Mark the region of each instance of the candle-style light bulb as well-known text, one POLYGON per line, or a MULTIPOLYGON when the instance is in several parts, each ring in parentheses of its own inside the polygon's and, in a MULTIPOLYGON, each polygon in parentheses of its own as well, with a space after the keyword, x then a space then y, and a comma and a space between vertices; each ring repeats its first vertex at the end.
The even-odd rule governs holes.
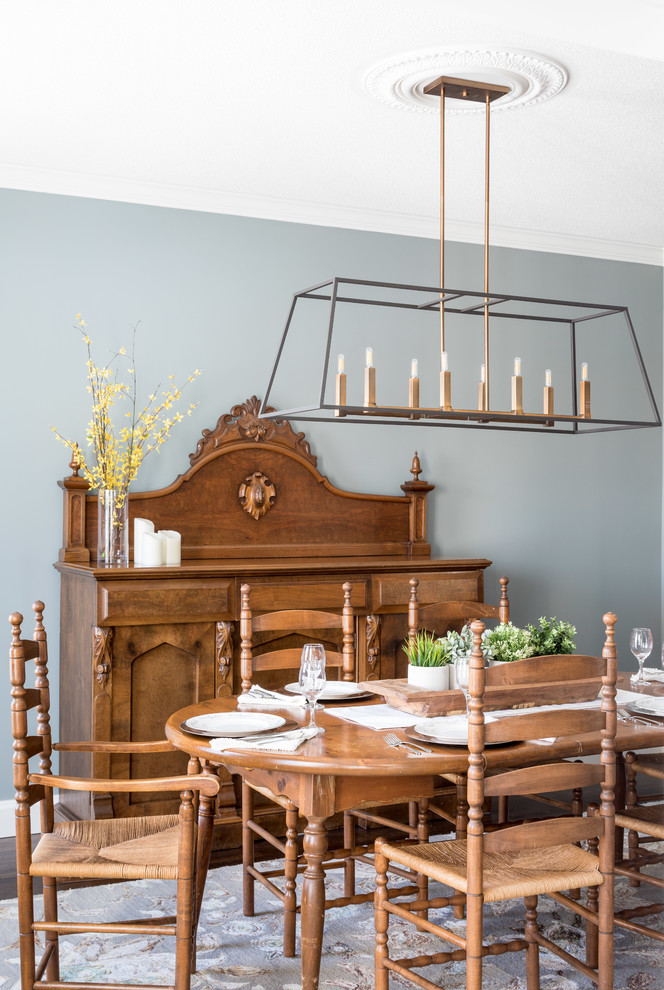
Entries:
POLYGON ((522 415, 523 411, 522 385, 521 368, 521 358, 517 356, 514 360, 514 371, 511 382, 511 410, 513 414, 522 415))
MULTIPOLYGON (((543 389, 543 414, 552 416, 554 413, 554 390, 552 386, 552 373, 550 369, 546 369, 545 374, 545 385, 543 389)), ((544 420, 544 426, 549 427, 554 427, 554 420, 544 420)))
MULTIPOLYGON (((335 399, 337 407, 345 406, 347 399, 345 365, 345 359, 343 354, 338 354, 338 368, 335 383, 335 399)), ((335 416, 340 417, 346 416, 340 408, 335 409, 335 416)))
POLYGON ((446 351, 441 351, 440 385, 439 396, 441 409, 445 411, 451 411, 452 407, 451 400, 451 376, 448 367, 448 355, 446 351))
POLYGON ((582 418, 591 418, 590 399, 590 385, 587 362, 583 362, 581 369, 580 396, 580 414, 582 418))
POLYGON ((411 361, 411 372, 409 382, 409 407, 414 408, 418 408, 420 404, 418 368, 418 360, 414 357, 411 361))
POLYGON ((373 351, 372 347, 366 347, 365 352, 364 385, 364 407, 376 407, 376 370, 373 364, 373 351))
POLYGON ((486 377, 486 371, 485 364, 481 365, 480 377, 480 381, 481 383, 485 383, 486 377))

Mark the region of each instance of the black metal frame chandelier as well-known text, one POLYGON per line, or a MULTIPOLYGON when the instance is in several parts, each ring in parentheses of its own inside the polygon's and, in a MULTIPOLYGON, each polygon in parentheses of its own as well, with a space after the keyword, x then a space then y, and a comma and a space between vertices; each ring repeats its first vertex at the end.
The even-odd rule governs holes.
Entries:
MULTIPOLYGON (((431 287, 335 277, 294 294, 260 412, 261 417, 308 421, 405 424, 540 432, 570 435, 662 426, 660 416, 627 307, 502 294, 489 290, 489 211, 490 103, 509 92, 509 88, 442 76, 426 87, 425 94, 440 96, 440 286, 431 287), (484 283, 481 291, 445 288, 445 98, 485 103, 484 222, 484 283), (435 403, 420 405, 419 359, 412 358, 407 385, 407 404, 378 404, 377 376, 372 347, 366 347, 364 364, 353 381, 357 401, 348 402, 349 382, 344 353, 337 355, 337 369, 333 374, 333 343, 338 343, 341 313, 352 313, 344 340, 356 349, 358 332, 357 319, 369 306, 374 314, 374 328, 385 324, 385 313, 409 321, 404 329, 387 331, 409 335, 418 320, 428 321, 423 333, 430 341, 424 365, 429 375, 434 364, 438 368, 435 403), (275 379, 288 361, 288 346, 299 311, 311 302, 325 305, 319 330, 306 341, 319 355, 320 385, 309 401, 286 408, 270 408, 275 379), (630 363, 639 387, 617 389, 611 380, 602 383, 600 359, 599 416, 591 405, 589 363, 580 338, 590 326, 601 356, 607 354, 609 338, 619 343, 621 367, 630 363), (509 327, 510 347, 525 330, 523 347, 528 354, 534 339, 551 334, 557 357, 556 392, 551 368, 543 369, 541 401, 531 379, 525 394, 521 357, 515 356, 510 374, 506 366, 506 344, 500 328, 509 327), (461 382, 461 355, 467 342, 481 358, 477 383, 477 402, 468 401, 475 387, 465 373, 459 406, 454 401, 461 382), (634 396, 640 391, 641 408, 620 419, 606 410, 622 392, 634 396), (503 386, 505 408, 492 404, 492 379, 503 386)), ((303 384, 291 363, 289 393, 303 384)), ((394 336, 384 349, 394 350, 394 336)))

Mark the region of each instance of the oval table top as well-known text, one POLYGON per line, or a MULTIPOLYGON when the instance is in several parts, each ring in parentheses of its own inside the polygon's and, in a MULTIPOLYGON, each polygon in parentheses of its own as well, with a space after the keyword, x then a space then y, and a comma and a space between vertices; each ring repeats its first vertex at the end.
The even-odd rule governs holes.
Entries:
MULTIPOLYGON (((466 770, 468 751, 465 746, 431 745, 432 754, 415 755, 402 748, 389 747, 383 738, 387 730, 375 730, 334 716, 334 705, 317 712, 317 721, 326 731, 302 744, 295 752, 289 753, 243 748, 241 741, 222 753, 211 752, 208 739, 187 732, 181 726, 184 721, 196 715, 237 711, 237 696, 207 700, 181 709, 171 716, 166 725, 166 737, 179 749, 212 763, 269 770, 275 767, 297 773, 337 776, 361 776, 370 769, 372 776, 436 774, 466 770)), ((564 737, 545 743, 530 741, 486 747, 487 766, 511 767, 552 759, 595 754, 600 751, 601 733, 593 732, 575 738, 564 737)), ((629 724, 619 720, 616 741, 617 751, 653 748, 664 744, 664 724, 651 726, 629 724)), ((297 707, 262 707, 258 704, 242 707, 242 711, 270 712, 297 721, 299 726, 307 723, 308 713, 297 707)), ((403 729, 396 729, 397 737, 404 739, 403 729)))

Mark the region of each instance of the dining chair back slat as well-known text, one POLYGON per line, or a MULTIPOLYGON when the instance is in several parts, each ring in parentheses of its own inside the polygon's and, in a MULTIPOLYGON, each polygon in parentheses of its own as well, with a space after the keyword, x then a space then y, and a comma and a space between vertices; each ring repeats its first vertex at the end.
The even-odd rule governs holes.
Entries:
POLYGON ((475 618, 498 618, 501 624, 509 623, 510 607, 507 591, 508 578, 504 576, 500 578, 501 594, 497 605, 477 601, 459 600, 447 600, 426 604, 420 604, 418 594, 419 582, 417 578, 410 578, 410 593, 408 615, 409 639, 413 640, 421 628, 444 635, 450 627, 457 627, 469 622, 475 618))
POLYGON ((241 586, 240 632, 241 636, 241 689, 243 693, 251 689, 254 672, 258 670, 287 670, 300 667, 301 646, 296 648, 289 644, 282 649, 257 650, 254 637, 256 633, 290 634, 303 633, 328 638, 331 632, 334 636, 334 648, 326 650, 326 665, 339 669, 339 679, 353 681, 355 674, 355 633, 353 608, 351 604, 352 585, 347 581, 343 586, 343 605, 338 613, 315 610, 280 610, 254 615, 251 606, 251 587, 248 583, 241 586))
MULTIPOLYGON (((517 851, 525 849, 545 848, 588 840, 600 835, 602 828, 602 820, 596 817, 572 816, 513 825, 507 828, 485 833, 484 838, 484 852, 500 852, 517 851)), ((544 768, 539 767, 540 779, 544 768)))
POLYGON ((543 774, 545 771, 547 789, 555 791, 601 783, 603 776, 603 768, 598 764, 572 764, 564 762, 547 764, 544 772, 541 766, 521 768, 485 777, 484 792, 486 797, 513 794, 523 795, 538 794, 542 789, 543 774))
POLYGON ((545 739, 551 737, 580 735, 589 732, 601 730, 604 724, 604 719, 600 709, 555 709, 531 714, 526 712, 489 721, 484 725, 485 741, 491 744, 522 741, 532 739, 545 739))

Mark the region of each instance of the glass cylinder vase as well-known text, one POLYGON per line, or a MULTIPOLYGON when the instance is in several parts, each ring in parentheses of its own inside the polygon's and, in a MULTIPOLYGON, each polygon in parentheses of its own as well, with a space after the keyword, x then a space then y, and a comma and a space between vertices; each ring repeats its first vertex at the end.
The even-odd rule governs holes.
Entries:
POLYGON ((108 489, 99 489, 98 494, 97 559, 97 563, 109 566, 128 566, 129 550, 128 498, 126 493, 118 490, 108 489))

